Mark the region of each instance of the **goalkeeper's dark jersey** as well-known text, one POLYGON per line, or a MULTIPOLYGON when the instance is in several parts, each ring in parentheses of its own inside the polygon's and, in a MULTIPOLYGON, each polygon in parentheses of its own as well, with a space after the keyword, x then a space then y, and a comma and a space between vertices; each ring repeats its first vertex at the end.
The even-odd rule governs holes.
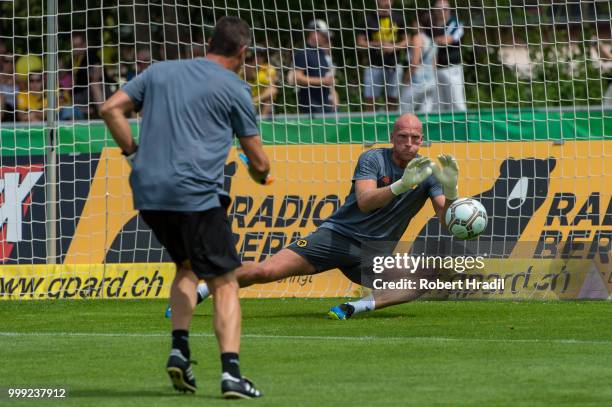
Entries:
POLYGON ((432 175, 415 188, 396 197, 385 206, 370 212, 362 212, 358 207, 355 190, 355 180, 369 179, 376 180, 379 188, 389 185, 402 177, 404 170, 395 164, 392 159, 392 148, 376 148, 363 153, 359 158, 352 180, 353 184, 344 204, 319 227, 327 228, 348 237, 356 239, 362 242, 369 241, 398 241, 404 233, 409 223, 430 197, 434 197, 442 194, 442 187, 432 175))

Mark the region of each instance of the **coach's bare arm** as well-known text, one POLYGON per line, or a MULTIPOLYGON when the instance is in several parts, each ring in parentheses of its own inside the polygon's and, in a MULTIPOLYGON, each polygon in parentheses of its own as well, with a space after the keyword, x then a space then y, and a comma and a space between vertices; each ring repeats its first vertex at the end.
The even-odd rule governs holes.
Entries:
POLYGON ((128 156, 136 151, 137 146, 133 138, 130 126, 125 114, 133 111, 135 107, 129 96, 123 90, 119 90, 109 98, 103 105, 100 114, 110 131, 113 138, 124 153, 128 156))
POLYGON ((261 139, 257 134, 252 136, 239 137, 239 141, 243 150, 249 161, 249 173, 254 180, 261 183, 266 180, 267 177, 270 170, 270 163, 268 158, 263 149, 261 139))

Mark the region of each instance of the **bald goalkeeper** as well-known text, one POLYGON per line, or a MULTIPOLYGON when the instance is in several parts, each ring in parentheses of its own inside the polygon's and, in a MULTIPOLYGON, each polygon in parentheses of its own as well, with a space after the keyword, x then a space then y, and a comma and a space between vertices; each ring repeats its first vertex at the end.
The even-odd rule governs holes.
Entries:
MULTIPOLYGON (((237 278, 241 287, 276 281, 292 276, 311 275, 338 268, 348 278, 355 283, 372 288, 373 270, 363 263, 365 245, 374 242, 386 242, 389 255, 408 227, 410 222, 429 200, 437 216, 444 225, 444 212, 457 197, 458 166, 452 156, 440 155, 438 164, 418 154, 423 140, 422 122, 414 114, 404 114, 396 120, 390 139, 393 147, 371 149, 361 154, 354 172, 351 189, 343 205, 308 236, 296 241, 261 263, 246 262, 237 271, 237 278)), ((422 291, 375 291, 371 294, 358 300, 333 307, 328 314, 332 318, 343 320, 359 313, 410 301, 421 295, 422 291)), ((199 284, 197 297, 200 301, 209 295, 207 284, 199 284)))

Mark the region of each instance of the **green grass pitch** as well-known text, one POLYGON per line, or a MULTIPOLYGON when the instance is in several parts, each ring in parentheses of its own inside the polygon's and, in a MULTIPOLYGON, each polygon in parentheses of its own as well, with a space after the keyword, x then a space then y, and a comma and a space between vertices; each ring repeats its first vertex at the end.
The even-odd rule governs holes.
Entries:
POLYGON ((326 311, 339 300, 271 299, 266 300, 243 300, 243 334, 241 361, 243 373, 252 378, 265 394, 262 400, 233 402, 220 399, 220 362, 212 329, 210 300, 198 307, 193 321, 191 343, 192 357, 199 362, 194 368, 199 390, 195 395, 178 394, 172 389, 164 368, 169 348, 169 321, 163 317, 165 301, 101 301, 0 302, 0 386, 5 394, 0 397, 0 405, 109 406, 205 406, 250 403, 263 406, 427 406, 431 405, 516 406, 608 406, 612 399, 612 302, 417 302, 361 315, 347 321, 326 320, 326 311), (7 400, 6 387, 68 387, 68 398, 61 400, 7 400))

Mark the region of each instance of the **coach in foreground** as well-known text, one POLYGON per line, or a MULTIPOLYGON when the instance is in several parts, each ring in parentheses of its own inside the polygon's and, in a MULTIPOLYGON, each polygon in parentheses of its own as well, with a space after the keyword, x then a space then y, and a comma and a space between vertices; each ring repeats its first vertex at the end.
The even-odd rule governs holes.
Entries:
MULTIPOLYGON (((246 263, 236 272, 241 287, 284 279, 293 276, 310 275, 337 268, 341 270, 352 282, 372 288, 373 275, 364 273, 364 269, 373 274, 372 268, 362 262, 368 257, 366 246, 372 242, 385 242, 386 249, 391 254, 412 219, 430 199, 435 212, 443 225, 445 212, 458 195, 457 183, 458 169, 455 158, 445 155, 439 157, 439 165, 432 162, 429 158, 418 155, 419 148, 423 141, 422 124, 416 115, 407 113, 399 117, 395 123, 391 138, 392 147, 372 149, 361 154, 353 176, 353 184, 344 204, 312 233, 303 239, 299 239, 261 263, 246 263)), ((388 291, 375 291, 360 300, 333 307, 329 312, 331 318, 346 319, 355 314, 410 301, 421 295, 424 290, 388 291)), ((199 284, 198 289, 198 301, 208 296, 210 290, 206 284, 199 284)))
POLYGON ((173 309, 172 322, 172 349, 166 367, 175 389, 195 393, 196 385, 191 365, 188 334, 196 299, 196 288, 199 279, 204 279, 214 297, 214 326, 221 353, 222 370, 221 387, 225 398, 254 398, 262 395, 250 381, 241 376, 238 357, 240 343, 241 315, 235 269, 240 266, 226 212, 230 199, 223 189, 223 170, 235 133, 250 163, 250 174, 257 182, 264 183, 269 171, 269 161, 262 148, 248 85, 235 74, 242 66, 252 35, 247 23, 233 16, 220 19, 210 39, 207 57, 190 60, 161 62, 153 65, 126 85, 104 103, 102 115, 115 140, 132 166, 130 178, 135 207, 177 265, 177 271, 171 288, 170 303, 173 309), (134 141, 125 113, 141 110, 142 120, 139 145, 134 141))

